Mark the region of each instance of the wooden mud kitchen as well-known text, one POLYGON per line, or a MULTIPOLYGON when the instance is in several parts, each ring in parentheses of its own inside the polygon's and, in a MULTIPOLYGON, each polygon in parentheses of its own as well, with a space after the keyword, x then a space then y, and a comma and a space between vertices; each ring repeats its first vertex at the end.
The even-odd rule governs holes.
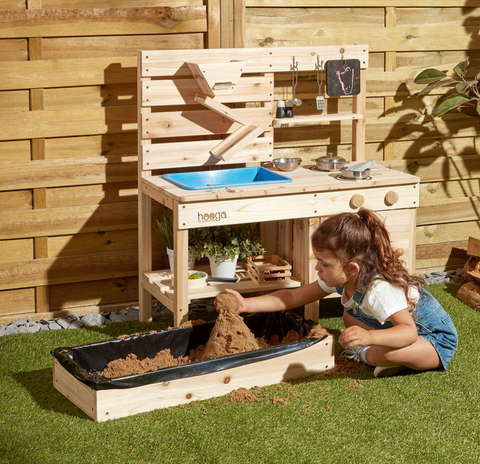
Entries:
MULTIPOLYGON (((152 296, 173 311, 175 327, 188 319, 188 304, 193 299, 214 296, 228 286, 244 293, 299 286, 316 279, 309 237, 321 218, 345 211, 354 211, 363 206, 378 212, 385 218, 395 246, 404 250, 403 257, 412 273, 415 261, 415 222, 419 198, 419 177, 378 166, 371 167, 370 176, 361 180, 344 180, 338 171, 322 172, 314 166, 305 166, 291 172, 282 172, 270 167, 288 179, 286 183, 252 182, 248 185, 238 185, 241 169, 232 165, 253 163, 271 166, 274 156, 274 131, 315 124, 320 132, 327 123, 341 126, 343 120, 352 124, 352 161, 364 161, 366 88, 368 60, 368 45, 336 46, 201 50, 140 51, 138 57, 139 234, 140 319, 148 322, 152 317, 152 296), (273 282, 260 286, 243 272, 238 273, 239 281, 235 284, 208 286, 189 290, 187 279, 188 253, 188 230, 194 228, 255 222, 266 223, 278 220, 279 239, 272 251, 293 265, 292 278, 287 282, 273 282), (319 72, 323 75, 329 63, 339 63, 345 66, 356 62, 358 94, 353 95, 352 113, 327 114, 324 110, 312 109, 312 115, 275 118, 274 82, 276 73, 319 72), (175 273, 152 269, 151 205, 153 199, 174 211, 175 273), (156 174, 155 170, 201 168, 206 175, 210 167, 229 166, 238 172, 231 175, 231 184, 213 188, 207 185, 183 188, 156 174)), ((318 320, 318 303, 305 307, 305 317, 318 320)))

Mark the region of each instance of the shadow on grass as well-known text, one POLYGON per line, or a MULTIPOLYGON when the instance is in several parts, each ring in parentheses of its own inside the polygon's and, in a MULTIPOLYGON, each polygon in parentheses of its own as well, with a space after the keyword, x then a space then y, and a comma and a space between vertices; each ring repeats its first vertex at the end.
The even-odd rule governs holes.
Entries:
POLYGON ((33 400, 43 409, 49 411, 83 419, 91 420, 88 416, 53 387, 53 373, 51 368, 26 372, 19 372, 12 375, 15 380, 24 388, 28 391, 33 400))

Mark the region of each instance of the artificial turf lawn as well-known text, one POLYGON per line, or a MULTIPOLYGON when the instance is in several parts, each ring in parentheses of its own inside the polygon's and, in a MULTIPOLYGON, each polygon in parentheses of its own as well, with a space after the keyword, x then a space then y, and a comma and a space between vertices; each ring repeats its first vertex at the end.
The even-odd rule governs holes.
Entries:
MULTIPOLYGON (((372 368, 361 365, 355 371, 310 377, 254 390, 260 399, 255 402, 230 402, 226 396, 96 424, 52 386, 52 362, 50 350, 62 346, 73 346, 111 339, 121 334, 164 329, 173 323, 171 319, 164 319, 151 324, 123 323, 73 330, 61 330, 0 337, 0 462, 29 464, 108 463, 356 463, 480 463, 480 392, 479 383, 480 361, 480 313, 455 298, 459 284, 438 284, 427 287, 450 313, 459 333, 459 349, 446 372, 433 371, 380 379, 374 379, 372 368)), ((320 321, 337 339, 343 324, 341 317, 330 317, 320 321)))

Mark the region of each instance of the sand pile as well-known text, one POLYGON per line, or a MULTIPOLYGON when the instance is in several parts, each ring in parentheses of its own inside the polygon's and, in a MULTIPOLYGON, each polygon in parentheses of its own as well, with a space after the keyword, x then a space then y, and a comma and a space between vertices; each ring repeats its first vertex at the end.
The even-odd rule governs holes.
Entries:
MULTIPOLYGON (((300 334, 292 328, 280 342, 278 335, 273 335, 267 344, 261 337, 257 339, 244 322, 242 317, 237 313, 238 304, 234 296, 230 294, 222 293, 216 297, 215 304, 216 309, 219 314, 217 318, 209 339, 205 345, 201 345, 195 350, 191 350, 190 354, 176 359, 171 355, 170 349, 161 350, 154 358, 146 358, 140 361, 135 354, 130 354, 124 359, 118 359, 110 362, 100 374, 108 378, 114 378, 153 371, 160 369, 229 355, 236 354, 300 340, 300 334)), ((316 324, 305 338, 321 338, 328 333, 323 327, 316 324)))
POLYGON ((219 315, 203 352, 200 356, 198 360, 205 360, 260 349, 261 345, 244 322, 242 317, 237 312, 238 308, 238 304, 234 296, 226 293, 222 293, 217 296, 215 302, 215 307, 219 315))

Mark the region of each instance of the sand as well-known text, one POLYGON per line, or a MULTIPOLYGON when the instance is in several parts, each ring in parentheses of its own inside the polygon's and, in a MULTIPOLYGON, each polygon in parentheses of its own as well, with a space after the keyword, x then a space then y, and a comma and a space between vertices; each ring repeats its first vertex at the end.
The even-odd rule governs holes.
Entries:
MULTIPOLYGON (((244 322, 242 317, 238 313, 238 303, 232 294, 222 293, 216 296, 215 305, 216 309, 219 314, 217 318, 209 339, 205 345, 201 345, 195 350, 191 350, 190 355, 175 359, 171 354, 170 349, 161 350, 154 358, 146 358, 140 361, 135 354, 130 354, 124 359, 118 359, 110 362, 100 374, 107 378, 114 378, 153 371, 168 367, 176 366, 192 362, 206 360, 236 354, 300 340, 300 334, 294 330, 290 330, 284 338, 280 341, 277 335, 272 336, 267 345, 263 338, 257 339, 244 322)), ((328 333, 323 327, 317 324, 305 338, 321 338, 328 333)), ((205 322, 193 322, 189 321, 189 325, 205 322)))

